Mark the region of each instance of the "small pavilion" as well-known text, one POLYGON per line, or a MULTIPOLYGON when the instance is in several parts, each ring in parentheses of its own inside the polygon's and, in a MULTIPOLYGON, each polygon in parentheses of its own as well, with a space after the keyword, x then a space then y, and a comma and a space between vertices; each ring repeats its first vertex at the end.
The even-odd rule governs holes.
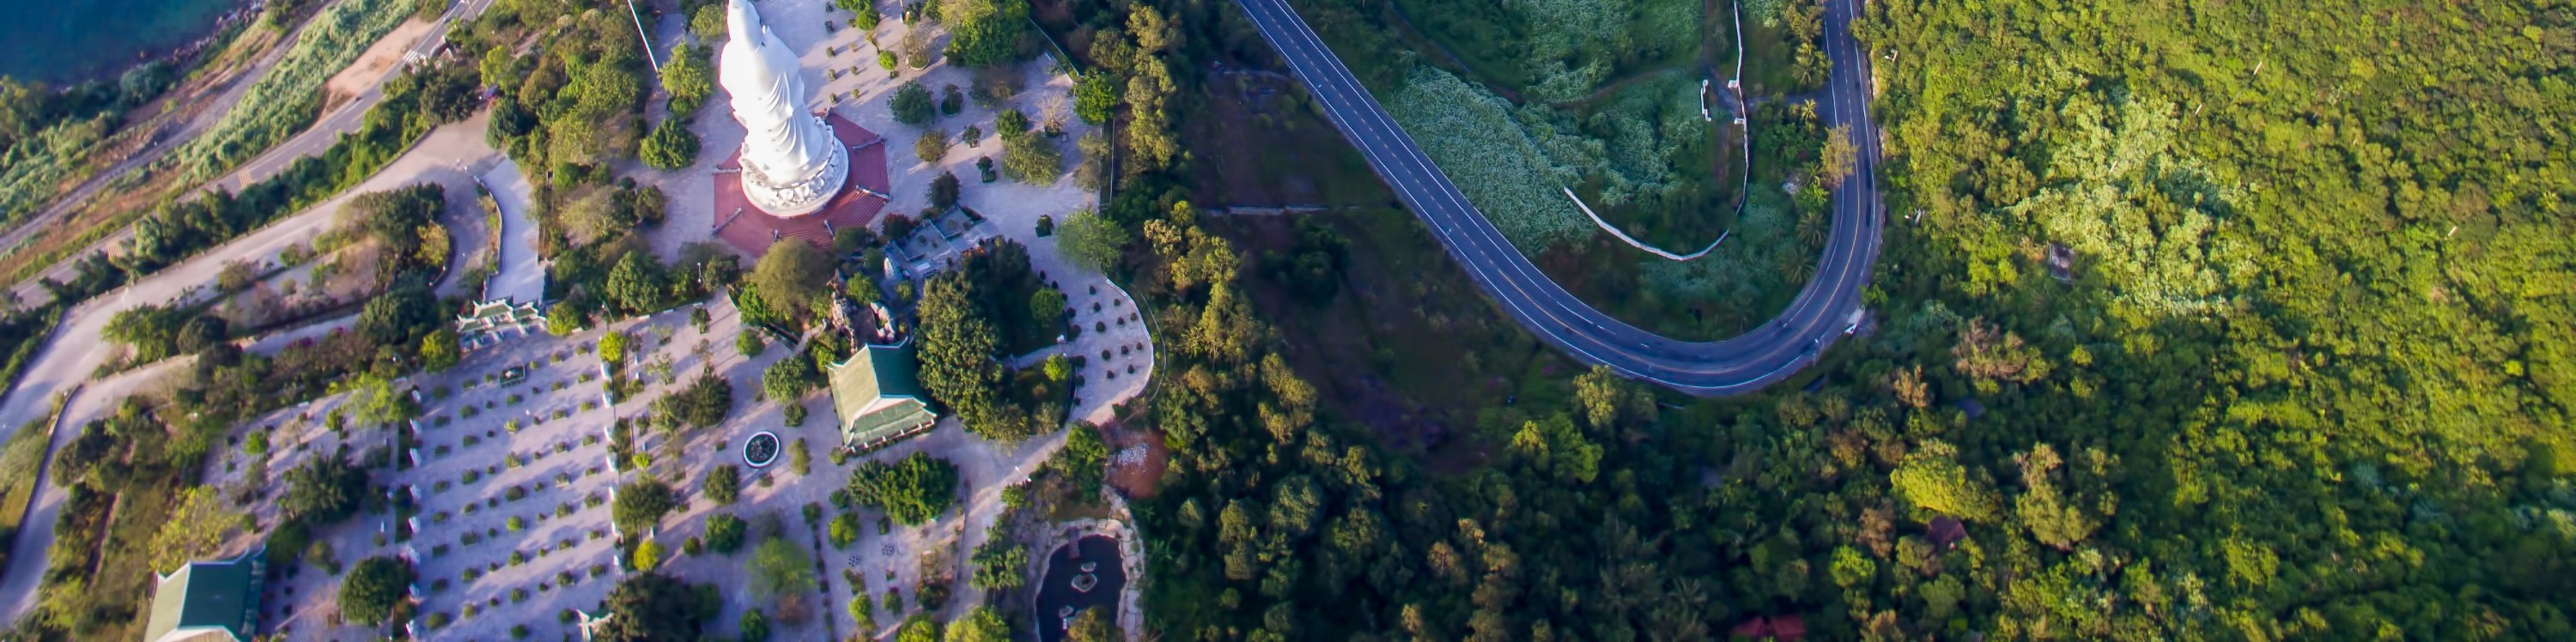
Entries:
POLYGON ((458 316, 455 320, 455 328, 463 349, 469 350, 498 343, 505 338, 525 336, 533 330, 542 331, 548 321, 534 303, 517 303, 507 299, 478 302, 471 313, 458 316))

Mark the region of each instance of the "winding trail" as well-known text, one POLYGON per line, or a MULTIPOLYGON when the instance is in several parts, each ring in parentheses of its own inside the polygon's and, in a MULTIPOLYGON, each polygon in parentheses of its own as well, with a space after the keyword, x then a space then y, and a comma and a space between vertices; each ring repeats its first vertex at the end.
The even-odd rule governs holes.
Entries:
MULTIPOLYGON (((238 260, 266 260, 293 246, 302 246, 337 224, 339 210, 357 195, 428 181, 447 186, 452 208, 471 201, 472 177, 498 161, 500 154, 484 142, 488 113, 436 128, 410 151, 361 184, 308 209, 241 236, 121 288, 71 306, 34 355, 17 382, 0 397, 0 437, 46 415, 52 399, 62 391, 79 389, 68 409, 90 402, 111 402, 125 395, 120 389, 100 383, 82 386, 105 363, 124 352, 122 346, 101 339, 105 327, 115 314, 142 306, 209 301, 217 290, 214 282, 223 265, 238 260)), ((0 621, 14 621, 35 605, 53 535, 54 517, 68 492, 46 480, 31 503, 5 568, 0 570, 0 621)), ((51 434, 46 459, 78 434, 61 426, 78 426, 83 419, 67 410, 63 421, 51 434)), ((136 377, 130 372, 107 380, 125 381, 136 377)))
POLYGON ((1285 0, 1237 0, 1256 27, 1315 96, 1329 118, 1477 284, 1508 315, 1539 338, 1588 363, 1606 364, 1624 376, 1699 396, 1745 393, 1790 376, 1839 338, 1860 310, 1861 294, 1879 250, 1882 219, 1876 168, 1879 152, 1875 128, 1867 113, 1869 60, 1846 30, 1857 11, 1854 0, 1828 0, 1825 47, 1835 66, 1827 86, 1831 99, 1821 115, 1832 125, 1850 124, 1859 142, 1854 175, 1833 193, 1833 228, 1815 275, 1779 317, 1744 335, 1714 342, 1684 342, 1639 329, 1590 307, 1544 275, 1493 226, 1404 132, 1285 0))

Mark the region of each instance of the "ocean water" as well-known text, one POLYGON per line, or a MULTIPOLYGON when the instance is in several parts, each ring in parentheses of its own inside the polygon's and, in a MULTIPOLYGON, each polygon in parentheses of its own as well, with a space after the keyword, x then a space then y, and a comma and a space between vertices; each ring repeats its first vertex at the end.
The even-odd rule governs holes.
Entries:
POLYGON ((116 75, 145 57, 169 51, 211 33, 218 19, 230 9, 244 4, 243 0, 0 0, 0 74, 26 81, 60 84, 116 75))

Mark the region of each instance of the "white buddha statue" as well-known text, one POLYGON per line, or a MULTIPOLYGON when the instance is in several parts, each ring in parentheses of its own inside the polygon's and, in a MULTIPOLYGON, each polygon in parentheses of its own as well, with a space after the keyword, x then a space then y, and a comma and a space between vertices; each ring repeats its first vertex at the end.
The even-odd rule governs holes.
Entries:
POLYGON ((823 118, 805 111, 806 92, 795 54, 761 23, 760 17, 748 0, 728 0, 729 39, 719 62, 719 82, 730 96, 733 117, 748 130, 741 148, 739 177, 746 197, 758 208, 776 216, 797 216, 817 211, 839 192, 847 178, 848 152, 823 118))

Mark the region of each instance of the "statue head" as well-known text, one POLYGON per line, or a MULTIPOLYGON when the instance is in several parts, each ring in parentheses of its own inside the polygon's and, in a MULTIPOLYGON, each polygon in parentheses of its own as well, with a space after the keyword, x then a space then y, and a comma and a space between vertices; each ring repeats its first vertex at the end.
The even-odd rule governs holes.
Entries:
POLYGON ((756 47, 762 44, 763 27, 760 16, 749 0, 728 0, 727 22, 729 37, 734 41, 747 43, 756 47))

